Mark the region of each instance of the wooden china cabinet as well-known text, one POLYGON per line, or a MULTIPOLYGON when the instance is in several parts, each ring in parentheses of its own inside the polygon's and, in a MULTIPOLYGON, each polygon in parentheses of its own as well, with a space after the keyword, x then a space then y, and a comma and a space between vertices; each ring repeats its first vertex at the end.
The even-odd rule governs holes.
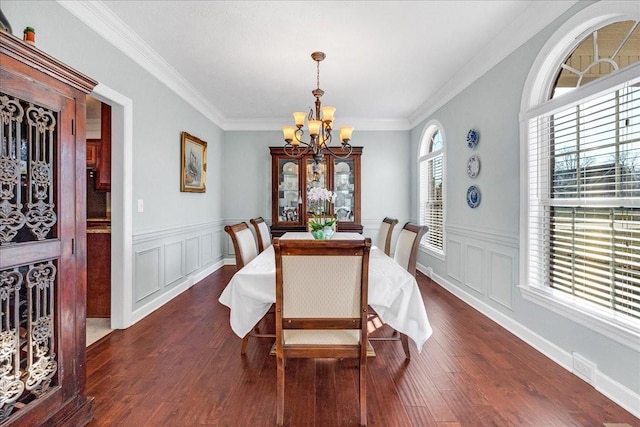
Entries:
POLYGON ((93 417, 93 400, 86 397, 85 330, 86 291, 85 118, 85 96, 96 85, 95 81, 72 69, 30 44, 4 31, 0 31, 0 209, 3 218, 0 222, 0 356, 2 392, 0 396, 0 424, 4 426, 83 426, 93 417))
POLYGON ((324 187, 336 193, 336 202, 331 208, 330 214, 334 215, 338 218, 337 231, 362 233, 360 206, 361 206, 361 165, 362 147, 354 147, 350 156, 344 160, 333 156, 325 149, 324 162, 316 163, 310 153, 298 159, 288 156, 282 147, 269 147, 272 159, 272 221, 271 232, 274 237, 278 237, 288 231, 306 231, 310 213, 308 209, 307 193, 311 187, 324 187))

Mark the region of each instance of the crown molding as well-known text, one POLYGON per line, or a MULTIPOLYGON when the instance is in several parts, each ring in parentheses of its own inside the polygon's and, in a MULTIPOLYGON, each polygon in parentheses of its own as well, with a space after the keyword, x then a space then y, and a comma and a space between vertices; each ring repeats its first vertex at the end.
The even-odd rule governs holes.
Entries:
POLYGON ((546 2, 544 8, 535 6, 535 10, 529 10, 534 7, 530 5, 518 18, 513 21, 495 36, 493 40, 482 49, 457 72, 453 74, 450 80, 437 92, 419 107, 408 119, 411 126, 415 127, 489 71, 517 49, 533 37, 579 1, 577 0, 546 2))
POLYGON ((225 120, 220 112, 209 102, 190 84, 165 60, 116 15, 101 1, 73 0, 56 0, 59 4, 111 44, 151 74, 218 126, 224 129, 225 120))

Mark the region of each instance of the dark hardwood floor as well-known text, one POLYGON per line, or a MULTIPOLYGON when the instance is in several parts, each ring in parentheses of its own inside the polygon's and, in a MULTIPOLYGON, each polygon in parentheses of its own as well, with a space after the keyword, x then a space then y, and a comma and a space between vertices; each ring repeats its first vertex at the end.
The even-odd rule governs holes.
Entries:
MULTIPOLYGON (((369 359, 367 394, 369 426, 385 427, 400 426, 426 427, 491 426, 602 426, 606 423, 624 423, 640 427, 640 420, 600 394, 593 388, 420 274, 418 280, 434 332, 419 354, 411 341, 412 360, 406 363, 400 342, 374 342, 377 357, 369 359)), ((218 302, 219 295, 235 271, 234 266, 225 266, 127 330, 117 330, 88 348, 88 394, 95 398, 95 418, 88 426, 236 426, 275 426, 276 362, 269 354, 271 340, 251 339, 245 356, 240 355, 240 339, 230 329, 227 308, 218 302)), ((287 361, 285 425, 308 427, 358 426, 357 367, 353 361, 320 359, 287 361)))

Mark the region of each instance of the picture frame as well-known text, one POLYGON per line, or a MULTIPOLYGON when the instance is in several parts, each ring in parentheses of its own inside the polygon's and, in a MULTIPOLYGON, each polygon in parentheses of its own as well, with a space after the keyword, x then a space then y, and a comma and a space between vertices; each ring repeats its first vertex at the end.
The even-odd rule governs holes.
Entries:
POLYGON ((181 167, 180 192, 206 192, 207 147, 208 143, 184 131, 181 134, 181 167))

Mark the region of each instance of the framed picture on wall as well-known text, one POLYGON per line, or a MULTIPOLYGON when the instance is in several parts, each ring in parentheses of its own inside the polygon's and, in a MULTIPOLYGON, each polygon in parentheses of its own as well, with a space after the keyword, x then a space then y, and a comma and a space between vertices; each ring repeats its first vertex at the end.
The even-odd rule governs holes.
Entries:
POLYGON ((181 192, 206 192, 207 143, 204 141, 186 132, 181 132, 181 192))

